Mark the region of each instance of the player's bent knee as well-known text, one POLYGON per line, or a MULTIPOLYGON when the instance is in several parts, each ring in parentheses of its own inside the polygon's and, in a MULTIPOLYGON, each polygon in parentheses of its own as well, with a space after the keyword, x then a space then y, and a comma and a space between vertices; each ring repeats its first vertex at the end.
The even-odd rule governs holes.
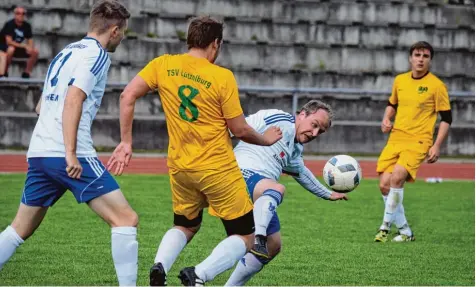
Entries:
POLYGON ((198 232, 200 230, 201 224, 200 225, 192 227, 186 227, 174 225, 174 228, 179 230, 183 232, 185 235, 187 239, 187 243, 191 241, 193 238, 198 232))
POLYGON ((252 249, 254 245, 255 237, 254 233, 246 235, 235 235, 233 236, 238 236, 244 241, 246 249, 247 252, 251 250, 252 249))
POLYGON ((133 226, 135 227, 137 226, 139 222, 139 218, 138 214, 134 211, 132 209, 132 212, 130 216, 131 216, 130 219, 131 225, 127 225, 129 226, 133 226))
POLYGON ((402 172, 396 172, 392 173, 391 181, 390 182, 392 187, 402 187, 405 182, 408 175, 405 170, 402 172))
POLYGON ((385 182, 380 182, 379 186, 380 190, 383 195, 388 195, 390 188, 390 184, 386 182, 384 183, 385 182))
POLYGON ((199 229, 200 231, 201 225, 200 223, 199 225, 191 227, 183 227, 181 228, 185 229, 190 232, 194 234, 198 233, 199 229))
POLYGON ((228 236, 235 235, 240 235, 245 236, 254 234, 254 227, 255 229, 253 214, 253 210, 250 211, 244 215, 234 219, 230 220, 221 219, 225 228, 226 232, 228 236))
POLYGON ((174 213, 174 225, 179 227, 183 227, 195 233, 198 232, 199 229, 201 225, 203 214, 203 209, 198 215, 196 218, 190 219, 183 215, 181 215, 174 213))
POLYGON ((136 212, 130 208, 128 209, 130 210, 123 210, 118 214, 110 219, 110 223, 111 227, 116 227, 127 226, 134 227, 138 226, 139 218, 136 212))
POLYGON ((279 192, 279 194, 280 192, 282 196, 284 196, 285 190, 285 186, 281 184, 277 184, 272 188, 275 190, 279 192))

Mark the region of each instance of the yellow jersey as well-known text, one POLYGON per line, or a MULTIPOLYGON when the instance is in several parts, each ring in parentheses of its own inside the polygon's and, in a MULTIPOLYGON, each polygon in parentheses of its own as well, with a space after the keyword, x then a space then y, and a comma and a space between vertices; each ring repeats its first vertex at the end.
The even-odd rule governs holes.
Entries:
POLYGON ((423 141, 427 143, 433 143, 433 136, 438 112, 451 109, 447 90, 445 85, 440 79, 430 72, 421 78, 417 79, 412 79, 412 71, 398 75, 395 79, 389 101, 392 104, 398 104, 393 128, 390 134, 389 141, 423 141))
POLYGON ((168 158, 168 166, 174 169, 188 171, 213 170, 224 168, 228 169, 238 166, 234 154, 230 135, 227 128, 226 119, 231 119, 243 114, 239 98, 238 88, 233 73, 229 70, 210 63, 207 59, 194 57, 188 54, 166 55, 155 58, 138 74, 148 85, 153 91, 157 88, 165 114, 169 137, 168 158))

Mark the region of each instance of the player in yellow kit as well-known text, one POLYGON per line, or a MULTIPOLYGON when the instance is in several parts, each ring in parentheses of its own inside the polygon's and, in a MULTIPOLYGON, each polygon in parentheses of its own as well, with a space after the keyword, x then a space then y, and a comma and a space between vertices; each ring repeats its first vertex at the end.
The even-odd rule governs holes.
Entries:
POLYGON ((451 109, 447 90, 443 82, 428 70, 433 54, 433 49, 429 43, 421 41, 414 44, 410 49, 409 59, 412 71, 398 75, 395 79, 391 95, 384 116, 381 127, 384 133, 390 132, 387 144, 382 151, 377 164, 377 171, 380 176, 380 189, 384 199, 385 207, 383 222, 375 238, 375 242, 386 242, 392 222, 397 226, 399 233, 392 241, 399 242, 413 241, 415 239, 406 219, 403 206, 403 186, 406 181, 414 181, 421 163, 426 159, 429 164, 437 161, 440 154, 440 147, 447 136, 452 119, 451 109), (434 128, 438 112, 441 117, 437 138, 433 141, 434 128), (395 120, 392 126, 391 119, 395 116, 395 120))
POLYGON ((262 135, 258 133, 246 123, 240 103, 236 81, 231 71, 213 64, 217 58, 222 42, 223 24, 207 17, 193 19, 189 27, 187 41, 188 53, 176 55, 163 55, 151 61, 127 86, 121 96, 120 104, 121 114, 121 142, 114 152, 108 165, 111 170, 115 164, 115 174, 120 174, 131 157, 132 128, 133 112, 136 99, 145 95, 148 91, 157 89, 164 109, 169 137, 168 162, 174 214, 174 227, 165 234, 159 247, 155 261, 150 273, 150 286, 166 285, 166 274, 181 251, 199 229, 202 219, 202 210, 209 205, 211 213, 221 218, 229 237, 219 243, 210 256, 195 267, 183 268, 179 275, 184 285, 202 284, 213 279, 217 275, 233 266, 253 245, 254 236, 253 205, 247 193, 245 182, 239 169, 234 155, 229 130, 240 139, 250 143, 267 146, 273 144, 282 137, 280 128, 270 128, 262 135))

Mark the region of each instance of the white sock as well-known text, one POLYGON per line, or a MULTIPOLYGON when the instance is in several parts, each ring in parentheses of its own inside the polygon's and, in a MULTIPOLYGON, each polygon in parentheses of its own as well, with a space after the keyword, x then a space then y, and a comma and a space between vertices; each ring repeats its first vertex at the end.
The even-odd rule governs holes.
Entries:
POLYGON ((239 260, 245 255, 247 251, 245 243, 242 238, 236 235, 233 235, 220 242, 214 249, 210 255, 202 262, 195 267, 195 272, 198 277, 206 282, 212 280, 219 274, 229 269, 239 260))
POLYGON ((262 269, 264 265, 251 253, 247 253, 237 264, 235 269, 228 280, 225 284, 225 286, 243 286, 256 274, 262 269))
POLYGON ((267 236, 266 231, 278 205, 282 202, 282 195, 277 191, 270 189, 268 189, 255 201, 254 206, 253 213, 255 224, 255 235, 260 235, 267 236))
POLYGON ((0 270, 2 269, 4 264, 12 257, 16 250, 24 241, 16 232, 14 228, 10 226, 6 226, 8 227, 0 234, 0 270))
MULTIPOLYGON (((382 193, 382 197, 384 202, 384 208, 385 208, 388 196, 388 193, 387 195, 383 195, 382 193)), ((381 228, 379 229, 382 229, 382 225, 381 228)))
POLYGON ((178 256, 183 249, 187 245, 187 240, 186 236, 184 232, 176 228, 171 228, 173 229, 169 229, 163 237, 160 244, 155 258, 154 263, 160 262, 163 266, 166 273, 168 272, 178 256))
POLYGON ((401 188, 390 188, 390 192, 389 193, 385 204, 385 208, 383 222, 380 228, 380 229, 385 230, 390 230, 390 227, 392 222, 394 218, 394 214, 396 213, 397 207, 403 195, 403 189, 401 188))
POLYGON ((400 193, 399 191, 399 202, 395 215, 395 223, 397 227, 399 230, 400 234, 404 234, 410 236, 412 235, 412 232, 408 224, 404 211, 403 201, 404 189, 402 188, 400 193))
POLYGON ((135 286, 137 280, 138 258, 138 243, 136 239, 137 227, 113 227, 111 237, 112 255, 120 287, 121 286, 135 286))

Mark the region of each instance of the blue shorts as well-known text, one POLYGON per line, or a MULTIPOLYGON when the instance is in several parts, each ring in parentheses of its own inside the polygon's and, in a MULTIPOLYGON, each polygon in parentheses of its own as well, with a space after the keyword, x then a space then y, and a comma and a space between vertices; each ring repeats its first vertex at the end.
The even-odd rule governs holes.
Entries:
POLYGON ((95 198, 115 190, 119 189, 119 185, 106 169, 102 163, 96 158, 91 157, 87 158, 78 158, 83 170, 80 179, 73 179, 68 176, 66 170, 66 162, 65 158, 57 157, 46 157, 42 158, 28 158, 28 171, 21 202, 26 205, 31 206, 40 206, 45 207, 52 206, 65 192, 68 188, 73 193, 78 203, 88 202, 95 198))
MULTIPOLYGON (((241 171, 245 180, 247 187, 249 195, 253 202, 253 194, 256 184, 263 179, 267 179, 268 178, 252 171, 243 169, 241 171)), ((266 232, 268 236, 280 231, 280 223, 279 218, 276 211, 275 211, 273 216, 267 229, 266 232)))

